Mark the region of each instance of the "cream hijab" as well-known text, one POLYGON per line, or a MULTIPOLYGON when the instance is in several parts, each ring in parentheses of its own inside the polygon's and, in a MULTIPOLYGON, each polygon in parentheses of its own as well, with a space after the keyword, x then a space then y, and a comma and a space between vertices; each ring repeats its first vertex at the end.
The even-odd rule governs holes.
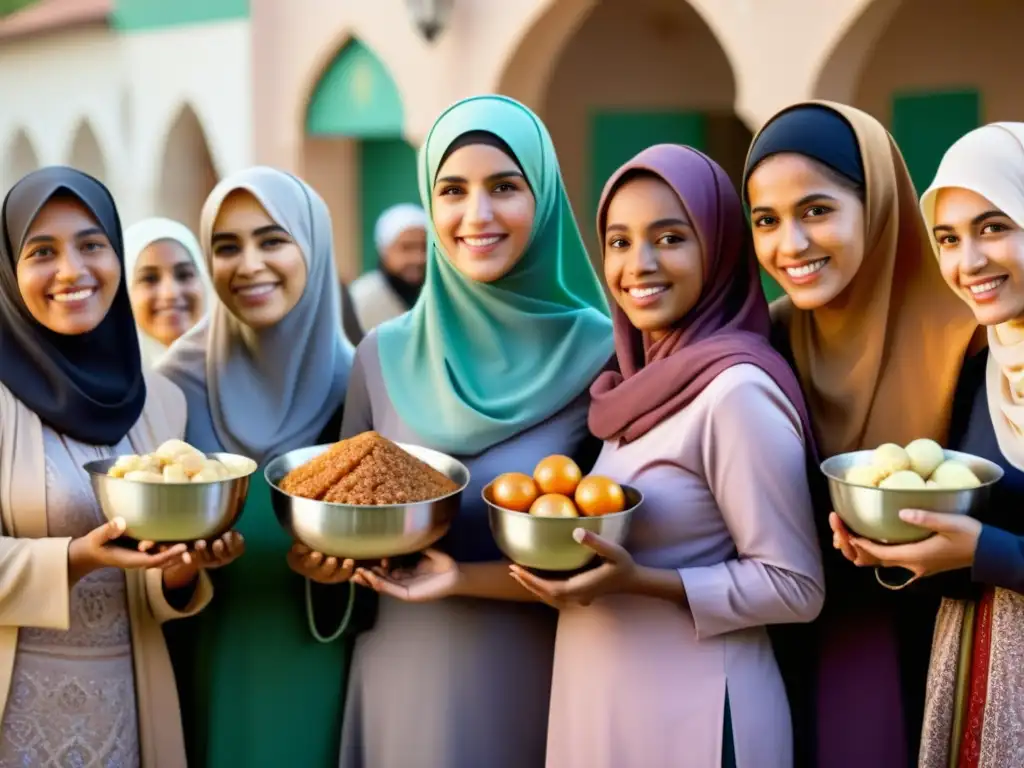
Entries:
MULTIPOLYGON (((921 198, 921 209, 929 230, 935 225, 935 209, 938 192, 944 188, 957 187, 972 191, 984 197, 1013 220, 1020 227, 1024 228, 1024 123, 994 123, 969 132, 950 147, 944 156, 932 184, 921 198)), ((1007 323, 988 328, 989 356, 987 367, 987 387, 989 407, 1001 453, 1016 467, 1024 470, 1024 331, 1007 323)), ((938 245, 934 238, 929 239, 938 257, 938 245)))
MULTIPOLYGON (((151 244, 166 240, 174 241, 183 247, 195 265, 199 278, 203 285, 204 297, 204 316, 208 314, 216 298, 201 247, 193 232, 183 224, 167 218, 154 217, 140 221, 124 230, 125 252, 125 275, 130 295, 139 258, 142 252, 151 244)), ((154 366, 167 350, 167 346, 147 333, 136 318, 136 326, 138 333, 144 367, 148 368, 154 366)))
POLYGON ((308 184, 290 174, 267 167, 255 167, 225 178, 213 189, 202 211, 201 236, 208 268, 212 258, 210 246, 214 221, 226 197, 236 190, 246 190, 258 200, 272 218, 296 240, 308 265, 306 285, 298 304, 276 326, 258 331, 244 325, 218 300, 207 318, 175 343, 158 367, 184 390, 189 402, 189 433, 202 450, 212 450, 200 424, 211 423, 216 444, 226 450, 246 455, 262 464, 280 453, 313 444, 344 399, 353 353, 338 323, 341 299, 333 252, 331 219, 326 204, 308 184))

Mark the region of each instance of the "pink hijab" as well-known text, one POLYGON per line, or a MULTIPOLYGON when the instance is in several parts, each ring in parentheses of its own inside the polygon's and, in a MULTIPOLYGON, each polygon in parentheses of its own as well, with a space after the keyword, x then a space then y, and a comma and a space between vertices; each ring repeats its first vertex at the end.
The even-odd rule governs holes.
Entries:
POLYGON ((592 384, 588 427, 595 436, 605 440, 633 441, 691 402, 718 374, 735 365, 752 364, 767 372, 799 413, 808 450, 813 451, 813 439, 807 409, 797 378, 786 361, 769 345, 770 319, 740 199, 725 171, 706 155, 687 146, 661 144, 646 149, 616 171, 605 185, 598 210, 598 241, 603 244, 608 203, 626 175, 636 171, 652 173, 667 183, 678 195, 702 245, 704 285, 699 300, 672 332, 656 343, 634 327, 619 306, 613 306, 614 333, 618 370, 606 370, 592 384))

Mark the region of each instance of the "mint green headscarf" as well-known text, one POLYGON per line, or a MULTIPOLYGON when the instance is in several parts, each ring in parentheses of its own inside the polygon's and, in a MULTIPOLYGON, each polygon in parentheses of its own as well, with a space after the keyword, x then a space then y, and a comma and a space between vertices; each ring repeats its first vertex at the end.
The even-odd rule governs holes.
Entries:
POLYGON ((471 131, 488 131, 503 140, 514 153, 536 197, 536 214, 531 238, 523 256, 509 274, 490 284, 472 281, 456 269, 442 249, 432 222, 428 226, 428 251, 425 283, 419 300, 410 312, 378 327, 379 357, 388 394, 401 418, 433 448, 460 455, 474 455, 541 422, 569 404, 588 387, 613 353, 612 325, 602 288, 589 260, 570 207, 551 138, 539 118, 518 102, 499 95, 469 97, 446 110, 435 122, 418 156, 420 194, 425 210, 432 212, 432 187, 445 152, 456 139, 471 131))

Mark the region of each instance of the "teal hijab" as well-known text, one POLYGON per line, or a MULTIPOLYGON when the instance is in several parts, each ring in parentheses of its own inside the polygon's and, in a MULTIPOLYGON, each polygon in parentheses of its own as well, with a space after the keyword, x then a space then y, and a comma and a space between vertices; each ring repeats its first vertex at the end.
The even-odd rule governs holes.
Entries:
POLYGON ((613 354, 612 327, 604 294, 588 257, 569 204, 552 141, 542 121, 526 107, 507 97, 488 95, 462 100, 440 114, 418 155, 419 186, 423 208, 432 213, 432 187, 446 150, 465 133, 486 131, 504 141, 515 155, 537 200, 532 236, 520 261, 507 275, 491 283, 479 283, 462 275, 440 246, 434 226, 429 222, 426 276, 421 296, 411 311, 378 327, 379 358, 388 394, 400 417, 433 448, 458 455, 472 456, 541 422, 568 405, 588 387, 613 354))

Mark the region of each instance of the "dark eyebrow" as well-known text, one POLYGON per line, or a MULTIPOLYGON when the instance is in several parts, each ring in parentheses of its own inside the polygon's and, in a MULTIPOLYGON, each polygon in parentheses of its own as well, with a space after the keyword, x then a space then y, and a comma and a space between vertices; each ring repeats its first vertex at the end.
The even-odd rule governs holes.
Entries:
MULTIPOLYGON (((809 204, 816 201, 820 201, 839 202, 837 198, 825 193, 816 192, 804 196, 793 205, 795 209, 809 204)), ((767 206, 759 206, 751 209, 751 214, 772 212, 774 209, 767 206)))
MULTIPOLYGON (((1009 218, 1007 214, 999 210, 993 209, 982 213, 972 218, 970 222, 972 226, 976 226, 991 218, 1009 218)), ((933 227, 933 235, 941 232, 949 232, 954 231, 954 227, 950 225, 941 224, 933 227)))
MULTIPOLYGON (((691 222, 676 218, 667 218, 654 221, 647 225, 646 229, 651 230, 655 230, 670 227, 678 227, 682 228, 693 229, 691 222)), ((617 231, 623 232, 629 229, 623 224, 614 223, 606 226, 606 232, 617 231)))
MULTIPOLYGON (((509 170, 489 175, 484 182, 492 182, 509 178, 525 178, 522 172, 515 170, 509 170)), ((456 176, 447 176, 445 177, 439 177, 435 182, 435 186, 440 183, 455 183, 468 184, 467 178, 456 176)))
POLYGON ((994 209, 982 213, 972 219, 972 225, 978 225, 990 218, 1000 217, 1009 218, 1005 213, 999 210, 994 209))
MULTIPOLYGON (((38 244, 55 242, 57 238, 51 235, 43 233, 32 237, 25 241, 24 246, 38 244)), ((106 236, 106 234, 102 228, 96 227, 91 227, 79 231, 75 233, 75 239, 80 238, 99 235, 106 236)))
MULTIPOLYGON (((289 233, 282 227, 276 224, 271 224, 265 226, 259 227, 252 231, 252 235, 257 237, 269 234, 281 234, 290 237, 289 233)), ((215 232, 211 238, 211 242, 216 242, 219 240, 235 240, 239 239, 239 234, 232 232, 215 232)))

